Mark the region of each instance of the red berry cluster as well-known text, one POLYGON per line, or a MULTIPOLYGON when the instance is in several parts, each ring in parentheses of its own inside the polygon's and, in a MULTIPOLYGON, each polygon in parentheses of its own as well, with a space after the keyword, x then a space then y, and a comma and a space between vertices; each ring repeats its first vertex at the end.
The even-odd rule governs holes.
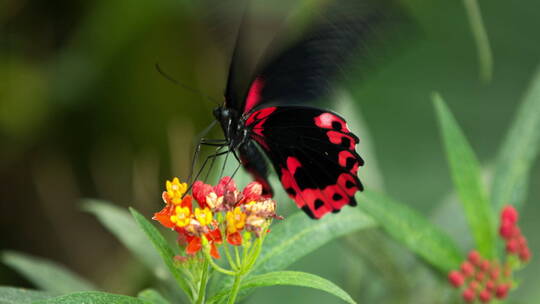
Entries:
POLYGON ((459 270, 453 270, 449 272, 448 277, 449 282, 456 288, 463 288, 462 297, 466 303, 472 303, 478 300, 483 303, 489 303, 493 298, 504 299, 512 287, 512 281, 511 277, 514 263, 508 258, 516 255, 522 263, 530 260, 531 254, 525 238, 517 225, 518 213, 512 206, 505 206, 501 213, 501 223, 499 229, 499 233, 506 243, 506 262, 502 267, 497 260, 491 260, 483 259, 479 253, 474 250, 469 253, 467 260, 462 263, 459 270))
POLYGON ((530 250, 528 246, 526 238, 522 234, 520 229, 517 225, 518 217, 518 213, 513 206, 507 205, 509 206, 505 206, 501 214, 501 223, 499 229, 499 233, 501 237, 505 240, 506 244, 506 250, 507 254, 512 255, 517 255, 522 262, 526 262, 530 260, 531 256, 530 250))

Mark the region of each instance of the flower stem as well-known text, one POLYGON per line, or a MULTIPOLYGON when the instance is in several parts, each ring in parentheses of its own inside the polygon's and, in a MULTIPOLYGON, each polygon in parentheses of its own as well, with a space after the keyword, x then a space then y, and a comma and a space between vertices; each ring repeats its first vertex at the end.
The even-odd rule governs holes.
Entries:
POLYGON ((232 258, 229 249, 228 244, 225 243, 223 247, 225 248, 225 254, 229 263, 229 264, 234 270, 238 270, 238 267, 240 266, 236 265, 236 264, 232 258))
POLYGON ((225 274, 233 276, 237 275, 237 272, 232 271, 225 269, 218 265, 213 261, 213 259, 210 254, 210 248, 206 246, 203 249, 203 251, 205 255, 206 260, 215 270, 225 274))
POLYGON ((229 295, 228 302, 226 303, 230 304, 234 304, 236 300, 237 295, 240 288, 240 285, 243 275, 240 273, 236 275, 235 278, 231 291, 229 295))
POLYGON ((204 259, 203 266, 200 283, 198 293, 198 297, 196 303, 197 304, 202 304, 204 301, 205 295, 205 291, 208 279, 209 265, 208 259, 204 259))

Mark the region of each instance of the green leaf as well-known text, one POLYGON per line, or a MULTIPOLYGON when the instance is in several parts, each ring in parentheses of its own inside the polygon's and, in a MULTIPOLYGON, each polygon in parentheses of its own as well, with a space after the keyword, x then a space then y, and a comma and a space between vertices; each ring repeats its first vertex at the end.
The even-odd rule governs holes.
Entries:
MULTIPOLYGON (((264 274, 252 277, 243 281, 241 285, 239 293, 240 296, 245 295, 251 290, 259 287, 279 285, 299 286, 317 289, 332 294, 348 303, 356 303, 348 294, 335 284, 325 279, 315 275, 307 273, 294 271, 279 271, 264 274)), ((229 293, 229 289, 224 289, 213 297, 208 303, 216 303, 227 297, 229 293)))
POLYGON ((138 293, 137 298, 141 299, 150 303, 157 304, 170 304, 170 302, 166 299, 157 291, 153 289, 147 289, 138 293))
POLYGON ((149 304, 149 302, 128 296, 112 294, 103 292, 97 292, 84 292, 74 293, 38 301, 33 302, 33 304, 82 304, 80 303, 89 304, 149 304))
POLYGON ((518 207, 522 204, 526 197, 526 190, 528 183, 530 170, 537 155, 540 147, 540 69, 538 69, 529 87, 524 99, 517 112, 512 124, 499 152, 491 192, 491 197, 493 206, 496 211, 500 210, 504 204, 512 204, 518 207))
POLYGON ((166 266, 177 282, 182 289, 191 299, 192 293, 188 283, 183 276, 181 271, 174 265, 173 259, 175 255, 173 251, 165 239, 157 229, 143 216, 134 209, 130 207, 130 211, 136 222, 152 243, 154 247, 158 252, 166 266))
POLYGON ((477 0, 464 0, 464 3, 470 26, 476 44, 480 68, 480 75, 482 80, 486 82, 490 82, 493 74, 493 58, 488 36, 483 22, 480 8, 477 0))
POLYGON ((437 114, 453 181, 457 192, 464 209, 468 224, 472 232, 477 248, 482 255, 487 258, 493 258, 495 251, 495 233, 493 213, 488 201, 481 175, 481 168, 477 159, 472 149, 452 114, 438 94, 434 94, 433 99, 437 114))
POLYGON ((137 224, 127 210, 115 206, 111 204, 96 200, 86 200, 82 206, 85 210, 95 215, 102 224, 112 233, 150 269, 154 272, 157 277, 164 279, 168 276, 163 264, 159 255, 152 247, 148 246, 147 238, 143 232, 139 229, 137 224))
POLYGON ((1 258, 2 262, 14 269, 39 288, 47 291, 59 293, 64 293, 87 290, 93 290, 97 289, 94 285, 74 273, 63 266, 53 262, 41 258, 35 257, 20 253, 9 251, 3 253, 1 258))
POLYGON ((381 194, 366 190, 361 194, 357 194, 358 207, 376 220, 388 234, 424 259, 436 268, 444 273, 457 268, 464 257, 452 239, 440 229, 429 222, 426 218, 404 204, 395 201, 381 194))
POLYGON ((0 286, 0 304, 23 304, 30 303, 34 301, 46 299, 55 296, 55 294, 47 292, 13 287, 0 286))
POLYGON ((375 226, 375 222, 359 210, 355 208, 349 208, 343 212, 331 216, 327 216, 320 220, 315 221, 307 217, 303 212, 299 212, 287 218, 282 222, 271 227, 271 231, 264 243, 264 248, 254 268, 254 273, 264 273, 270 271, 283 269, 299 259, 330 241, 351 232, 358 230, 375 226))

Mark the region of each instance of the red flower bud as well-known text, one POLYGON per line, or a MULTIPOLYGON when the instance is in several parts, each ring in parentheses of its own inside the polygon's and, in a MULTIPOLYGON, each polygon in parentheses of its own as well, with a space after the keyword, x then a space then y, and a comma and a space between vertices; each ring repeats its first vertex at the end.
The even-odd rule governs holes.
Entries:
POLYGON ((470 282, 469 285, 469 289, 475 290, 479 289, 480 284, 479 283, 478 281, 474 281, 474 280, 470 282))
POLYGON ((500 274, 500 270, 498 266, 494 268, 493 268, 490 273, 490 275, 491 279, 496 280, 498 279, 500 274))
POLYGON ((234 181, 231 177, 227 176, 224 176, 214 188, 214 190, 218 196, 223 196, 225 192, 232 192, 236 191, 236 185, 234 181))
POLYGON ((482 282, 484 280, 485 276, 484 272, 477 272, 475 278, 476 276, 476 280, 480 282, 482 282))
POLYGON ((519 257, 522 262, 527 262, 529 261, 531 257, 531 253, 528 247, 524 247, 519 253, 519 257))
POLYGON ((507 295, 508 292, 510 288, 511 287, 507 284, 502 284, 497 286, 496 287, 495 292, 495 296, 499 299, 504 299, 507 295))
POLYGON ((520 250, 524 248, 528 247, 526 238, 522 235, 521 235, 515 239, 517 244, 517 246, 520 250))
POLYGON ((258 182, 254 181, 255 182, 251 182, 244 188, 243 193, 244 198, 243 198, 246 203, 252 201, 260 199, 263 189, 262 185, 258 182))
POLYGON ((520 228, 516 225, 514 225, 512 230, 512 234, 511 237, 513 238, 517 238, 521 236, 522 236, 520 228))
POLYGON ((506 245, 506 249, 507 253, 512 254, 513 254, 517 253, 518 249, 519 248, 518 243, 516 239, 511 239, 507 241, 506 245))
POLYGON ((518 213, 516 209, 511 205, 506 205, 503 209, 501 213, 501 221, 508 221, 513 224, 515 224, 518 220, 518 213))
POLYGON ((206 206, 206 198, 212 191, 213 193, 213 187, 200 181, 196 181, 193 185, 192 188, 192 192, 193 196, 197 201, 198 202, 200 207, 203 208, 206 206))
POLYGON ((461 264, 461 271, 462 273, 465 277, 469 277, 473 275, 474 273, 474 266, 468 261, 466 261, 461 264))
POLYGON ((484 289, 484 290, 480 292, 479 297, 480 301, 484 303, 488 303, 491 299, 491 293, 486 289, 484 289))
POLYGON ((461 286, 464 282, 464 278, 460 272, 453 270, 455 271, 451 271, 448 275, 448 279, 451 284, 456 288, 461 286))
POLYGON ((462 296, 465 301, 465 302, 470 303, 474 302, 475 298, 475 291, 473 289, 469 288, 462 293, 462 296))
POLYGON ((484 271, 488 271, 490 267, 490 263, 489 260, 485 260, 481 262, 480 268, 484 271))
POLYGON ((480 254, 475 250, 474 250, 470 252, 468 256, 468 260, 475 265, 480 265, 482 259, 481 258, 480 254))
POLYGON ((511 238, 513 234, 515 229, 514 230, 515 227, 513 223, 507 220, 503 220, 501 223, 499 230, 499 233, 502 238, 507 240, 511 238))
POLYGON ((495 285, 494 281, 490 280, 486 283, 486 289, 490 291, 493 291, 495 287, 495 285))

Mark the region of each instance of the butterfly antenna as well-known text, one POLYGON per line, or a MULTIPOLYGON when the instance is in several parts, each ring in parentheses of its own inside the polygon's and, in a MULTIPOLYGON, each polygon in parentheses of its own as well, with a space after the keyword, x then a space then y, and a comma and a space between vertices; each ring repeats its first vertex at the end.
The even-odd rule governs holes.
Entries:
POLYGON ((158 62, 157 64, 156 62, 155 67, 156 69, 161 75, 172 83, 181 87, 195 94, 205 98, 209 100, 218 105, 222 104, 215 99, 205 94, 200 91, 193 88, 175 79, 168 74, 164 72, 158 62))

